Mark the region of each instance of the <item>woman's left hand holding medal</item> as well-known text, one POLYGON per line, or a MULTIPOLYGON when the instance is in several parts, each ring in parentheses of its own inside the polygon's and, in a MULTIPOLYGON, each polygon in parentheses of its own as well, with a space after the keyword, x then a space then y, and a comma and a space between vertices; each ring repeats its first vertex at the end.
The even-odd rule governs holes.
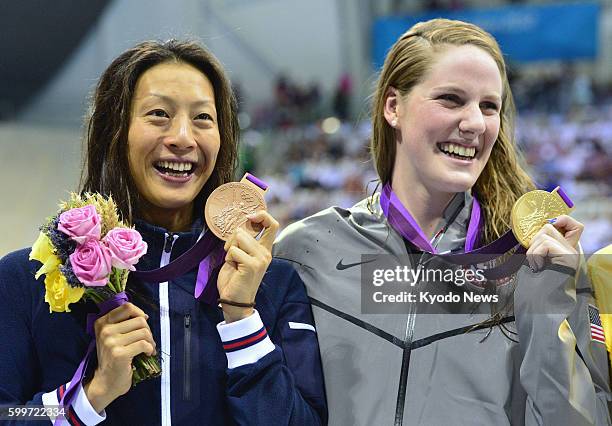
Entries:
MULTIPOLYGON (((258 241, 242 227, 238 227, 225 244, 223 248, 226 252, 225 261, 220 270, 217 282, 220 299, 244 305, 254 304, 255 296, 265 273, 272 259, 271 249, 280 224, 265 210, 261 210, 246 217, 251 223, 262 225, 264 229, 258 241)), ((229 323, 245 318, 253 313, 253 307, 237 306, 221 302, 225 321, 229 323)))
POLYGON ((529 264, 532 270, 537 271, 543 268, 548 258, 551 263, 577 269, 579 265, 578 243, 581 235, 584 229, 584 225, 568 215, 562 215, 557 218, 550 221, 537 232, 533 238, 526 253, 529 264))

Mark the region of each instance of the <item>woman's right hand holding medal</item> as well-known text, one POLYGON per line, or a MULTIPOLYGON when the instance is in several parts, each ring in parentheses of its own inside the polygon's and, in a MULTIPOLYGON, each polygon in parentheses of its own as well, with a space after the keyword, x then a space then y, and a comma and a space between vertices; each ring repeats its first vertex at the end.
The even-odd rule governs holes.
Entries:
POLYGON ((584 225, 568 215, 562 215, 555 219, 552 219, 539 230, 533 238, 526 253, 529 264, 532 270, 540 270, 544 267, 547 257, 553 265, 554 264, 566 266, 575 269, 579 267, 579 260, 578 243, 581 235, 584 229, 584 225))
POLYGON ((238 306, 221 301, 225 321, 228 323, 245 318, 253 313, 253 305, 257 291, 265 273, 272 259, 271 249, 280 224, 265 210, 261 210, 247 217, 248 220, 265 228, 259 240, 257 240, 242 227, 238 227, 225 244, 224 248, 226 252, 225 262, 221 268, 217 281, 217 286, 221 300, 250 306, 238 306))

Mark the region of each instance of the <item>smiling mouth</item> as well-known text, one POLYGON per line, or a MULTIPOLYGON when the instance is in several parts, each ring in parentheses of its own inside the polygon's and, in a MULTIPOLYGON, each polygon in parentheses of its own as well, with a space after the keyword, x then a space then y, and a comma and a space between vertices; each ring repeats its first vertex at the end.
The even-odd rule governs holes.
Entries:
POLYGON ((442 143, 437 143, 436 145, 439 150, 445 155, 454 158, 464 160, 471 160, 475 158, 477 151, 475 147, 467 147, 454 143, 444 142, 442 143))
POLYGON ((173 177, 181 177, 185 178, 192 174, 195 170, 195 164, 188 162, 177 162, 163 161, 159 161, 154 163, 154 168, 161 173, 173 177))

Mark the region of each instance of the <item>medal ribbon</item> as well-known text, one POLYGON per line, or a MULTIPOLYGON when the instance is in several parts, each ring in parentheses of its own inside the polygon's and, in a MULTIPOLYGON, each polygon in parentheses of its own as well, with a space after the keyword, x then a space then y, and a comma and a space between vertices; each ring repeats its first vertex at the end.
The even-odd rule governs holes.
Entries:
MULTIPOLYGON (((439 254, 440 258, 453 264, 462 265, 474 264, 488 261, 496 258, 507 252, 519 244, 511 230, 507 232, 498 239, 483 247, 474 250, 478 237, 482 222, 481 207, 474 196, 470 219, 466 236, 464 253, 450 254, 439 254)), ((433 254, 438 254, 412 216, 392 190, 391 186, 388 182, 384 186, 380 196, 380 203, 384 214, 392 228, 398 232, 401 236, 423 251, 433 254)), ((519 268, 522 263, 522 256, 513 256, 510 260, 500 266, 488 270, 483 274, 490 279, 497 279, 510 275, 519 268)), ((522 246, 517 249, 516 254, 525 253, 522 246)))
MULTIPOLYGON (((519 244, 512 230, 508 231, 499 238, 485 246, 474 250, 482 222, 480 205, 474 196, 472 209, 466 237, 464 253, 450 254, 438 254, 443 260, 459 265, 466 265, 490 261, 519 246, 514 253, 518 255, 524 254, 527 250, 519 244)), ((388 182, 381 191, 380 202, 383 212, 391 226, 404 238, 422 250, 433 254, 437 254, 435 249, 428 240, 414 219, 393 191, 388 182)), ((521 265, 523 260, 522 256, 512 256, 506 263, 490 269, 485 272, 485 276, 490 279, 498 279, 509 275, 516 271, 521 265)), ((569 208, 574 207, 573 203, 560 186, 557 192, 569 208)))
MULTIPOLYGON (((393 228, 404 238, 423 251, 433 254, 437 254, 437 250, 432 245, 408 210, 404 206, 392 189, 390 183, 384 185, 380 198, 380 203, 384 214, 393 228)), ((465 252, 471 251, 477 243, 478 236, 482 222, 480 205, 474 196, 472 209, 465 242, 465 252)))

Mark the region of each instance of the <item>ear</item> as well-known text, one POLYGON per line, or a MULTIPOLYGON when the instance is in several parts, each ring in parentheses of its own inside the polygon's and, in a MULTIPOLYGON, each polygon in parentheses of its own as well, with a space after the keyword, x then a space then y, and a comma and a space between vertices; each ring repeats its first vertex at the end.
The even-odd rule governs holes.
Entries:
POLYGON ((398 122, 399 118, 398 109, 400 106, 400 93, 395 87, 389 86, 385 95, 384 112, 384 116, 388 124, 393 128, 398 128, 398 122))

